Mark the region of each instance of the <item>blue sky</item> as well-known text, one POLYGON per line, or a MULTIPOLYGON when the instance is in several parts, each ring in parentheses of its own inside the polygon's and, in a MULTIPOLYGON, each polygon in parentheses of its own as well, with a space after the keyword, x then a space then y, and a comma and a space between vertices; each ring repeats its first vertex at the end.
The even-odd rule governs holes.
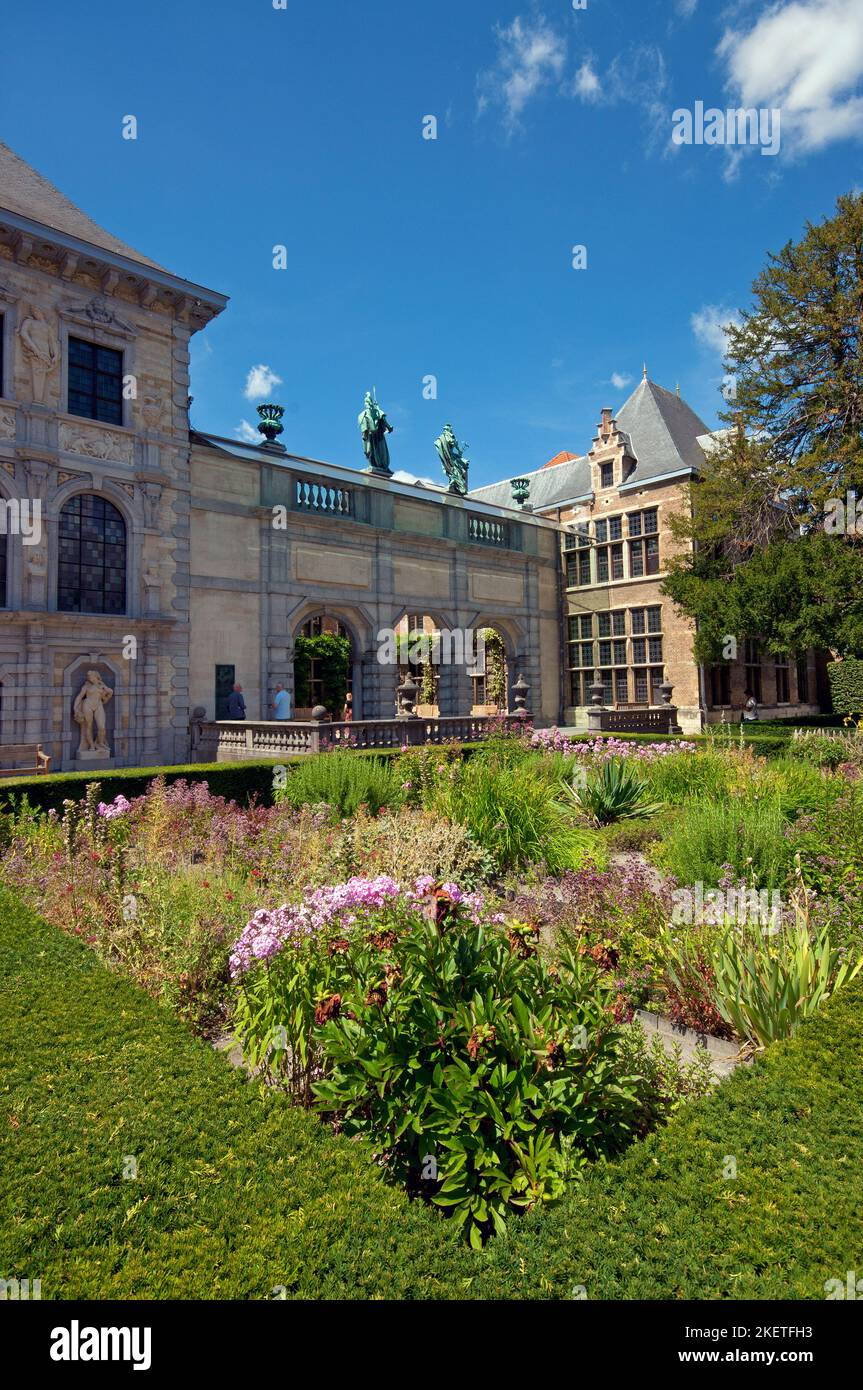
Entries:
POLYGON ((390 439, 393 467, 438 478, 434 439, 448 420, 468 444, 473 486, 538 467, 561 449, 586 452, 602 405, 620 406, 647 364, 651 378, 681 393, 712 427, 720 407, 722 323, 742 304, 766 254, 830 212, 839 193, 863 186, 863 3, 859 0, 743 0, 590 0, 579 10, 568 0, 288 0, 280 10, 269 0, 142 0, 134 5, 88 0, 86 8, 47 0, 4 16, 0 137, 106 227, 172 271, 231 295, 228 310, 194 341, 193 425, 228 436, 258 417, 245 389, 252 367, 263 366, 281 379, 266 394, 286 406, 284 442, 292 452, 363 467, 356 417, 372 384, 396 429, 390 439), (671 143, 672 111, 709 106, 753 105, 782 111, 781 152, 671 143), (138 140, 121 139, 122 118, 137 117, 138 140), (587 269, 572 269, 574 245, 587 247, 587 269), (287 269, 273 269, 273 246, 287 246, 287 269), (438 121, 437 140, 423 140, 423 117, 438 121), (437 400, 422 396, 427 376, 437 377, 437 400))

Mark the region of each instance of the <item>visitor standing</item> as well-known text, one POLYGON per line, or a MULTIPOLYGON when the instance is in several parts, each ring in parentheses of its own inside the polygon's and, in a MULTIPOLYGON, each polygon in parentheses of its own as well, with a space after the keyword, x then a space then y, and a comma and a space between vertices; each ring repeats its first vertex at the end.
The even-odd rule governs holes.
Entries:
POLYGON ((246 708, 241 684, 235 683, 227 701, 228 717, 231 720, 245 720, 246 716, 246 708))
POLYGON ((275 687, 274 699, 271 706, 274 712, 274 716, 276 720, 290 720, 291 716, 291 694, 278 682, 275 687))
POLYGON ((748 688, 744 693, 744 704, 742 714, 742 722, 757 722, 759 717, 759 706, 756 698, 753 692, 748 688))

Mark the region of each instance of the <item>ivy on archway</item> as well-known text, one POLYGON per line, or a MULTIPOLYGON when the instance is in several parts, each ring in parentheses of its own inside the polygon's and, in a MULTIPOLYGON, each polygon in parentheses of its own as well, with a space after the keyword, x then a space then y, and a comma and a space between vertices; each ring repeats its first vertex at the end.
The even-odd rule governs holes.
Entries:
POLYGON ((347 695, 351 662, 351 643, 348 637, 325 632, 312 637, 298 636, 295 640, 294 667, 296 707, 307 707, 313 703, 310 682, 313 660, 322 686, 322 703, 334 717, 340 717, 347 695))

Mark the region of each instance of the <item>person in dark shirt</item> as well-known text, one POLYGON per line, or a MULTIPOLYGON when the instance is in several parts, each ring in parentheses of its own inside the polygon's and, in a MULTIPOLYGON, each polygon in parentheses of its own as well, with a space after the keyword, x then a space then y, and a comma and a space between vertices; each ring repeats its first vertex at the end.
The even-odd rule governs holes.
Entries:
POLYGON ((228 718, 231 720, 244 720, 246 717, 246 709, 241 684, 235 684, 231 693, 228 698, 228 718))

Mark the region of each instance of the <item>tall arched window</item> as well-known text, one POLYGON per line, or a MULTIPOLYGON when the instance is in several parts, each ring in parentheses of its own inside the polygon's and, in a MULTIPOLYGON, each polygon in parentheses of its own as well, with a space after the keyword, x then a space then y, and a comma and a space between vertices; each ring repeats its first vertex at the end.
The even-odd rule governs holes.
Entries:
POLYGON ((122 614, 126 612, 126 529, 124 520, 117 508, 103 498, 92 494, 79 494, 69 500, 60 513, 58 569, 58 607, 59 611, 122 614))

